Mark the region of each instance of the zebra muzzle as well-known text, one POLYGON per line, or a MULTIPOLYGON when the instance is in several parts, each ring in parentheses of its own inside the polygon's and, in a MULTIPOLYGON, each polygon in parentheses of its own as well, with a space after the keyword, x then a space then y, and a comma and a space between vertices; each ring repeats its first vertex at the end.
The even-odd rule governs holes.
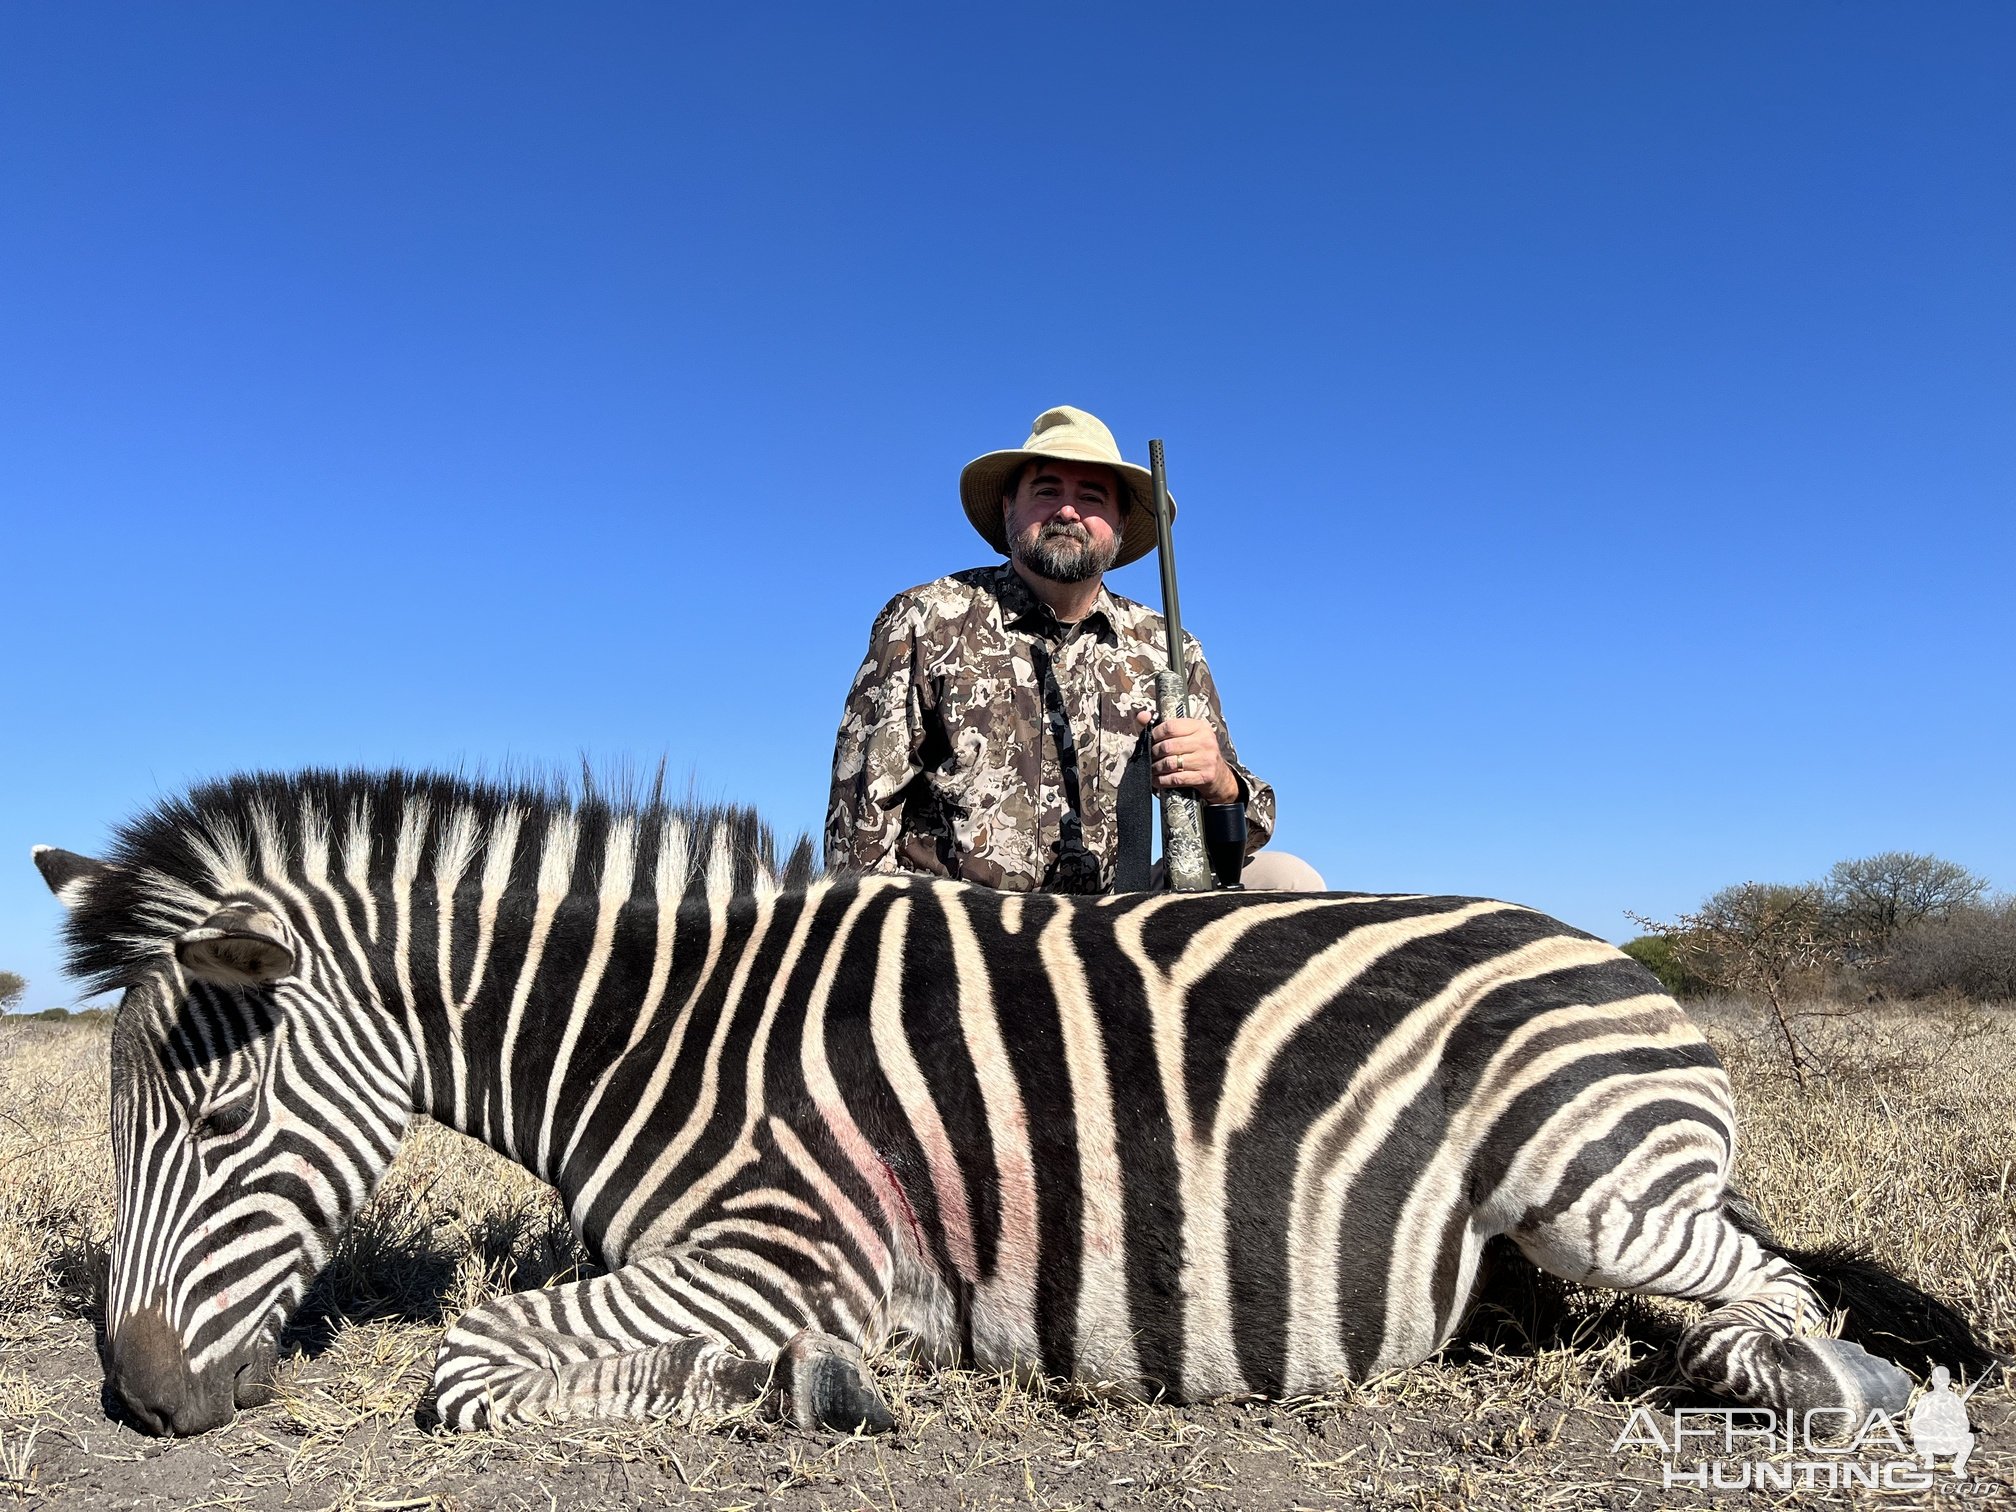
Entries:
POLYGON ((229 1423, 240 1406, 256 1405, 270 1397, 275 1349, 267 1340, 198 1374, 191 1370, 185 1345, 158 1303, 126 1316, 117 1327, 110 1349, 107 1384, 137 1428, 154 1436, 191 1436, 229 1423))

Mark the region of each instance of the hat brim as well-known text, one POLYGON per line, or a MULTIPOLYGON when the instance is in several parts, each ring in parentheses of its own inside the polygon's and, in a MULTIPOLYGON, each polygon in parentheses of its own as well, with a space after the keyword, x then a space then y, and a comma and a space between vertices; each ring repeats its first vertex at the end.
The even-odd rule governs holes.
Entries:
MULTIPOLYGON (((961 501, 970 523, 988 544, 1005 557, 1011 555, 1006 537, 1001 498, 1008 480, 1026 462, 1041 457, 1107 467, 1119 475, 1129 490, 1130 503, 1113 567, 1125 566, 1155 550, 1158 536, 1154 512, 1153 477, 1149 470, 1132 463, 1062 451, 1018 449, 988 453, 967 464, 960 477, 961 501)), ((1176 511, 1173 495, 1170 500, 1172 523, 1176 511)))

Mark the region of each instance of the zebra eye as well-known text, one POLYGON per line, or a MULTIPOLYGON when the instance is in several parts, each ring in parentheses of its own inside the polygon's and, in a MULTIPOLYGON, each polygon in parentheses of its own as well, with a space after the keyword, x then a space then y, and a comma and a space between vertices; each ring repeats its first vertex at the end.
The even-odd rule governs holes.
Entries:
POLYGON ((254 1097, 245 1096, 207 1110, 197 1123, 195 1131, 199 1138, 214 1138, 227 1137, 243 1129, 251 1118, 254 1108, 254 1097))

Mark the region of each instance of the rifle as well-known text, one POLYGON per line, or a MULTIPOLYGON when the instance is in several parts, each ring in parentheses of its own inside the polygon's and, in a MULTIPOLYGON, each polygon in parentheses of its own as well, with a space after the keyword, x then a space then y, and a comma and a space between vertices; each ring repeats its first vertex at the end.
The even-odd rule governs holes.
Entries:
MULTIPOLYGON (((1172 514, 1166 482, 1163 443, 1158 439, 1149 441, 1165 626, 1168 646, 1167 667, 1156 674, 1158 722, 1188 717, 1186 656, 1182 633, 1172 541, 1172 514)), ((1210 891, 1214 878, 1205 850, 1199 800, 1193 793, 1164 789, 1160 797, 1168 886, 1177 892, 1210 891)))

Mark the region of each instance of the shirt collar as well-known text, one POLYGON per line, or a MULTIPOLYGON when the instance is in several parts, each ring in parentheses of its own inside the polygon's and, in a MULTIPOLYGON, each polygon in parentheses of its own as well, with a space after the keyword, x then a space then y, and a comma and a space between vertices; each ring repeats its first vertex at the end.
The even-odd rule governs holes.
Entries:
MULTIPOLYGON (((1062 628, 1049 606, 1036 596, 1010 563, 1002 563, 995 571, 994 591, 999 602, 1004 624, 1015 624, 1033 618, 1046 629, 1062 628)), ((1118 622, 1116 607, 1112 596, 1102 580, 1096 598, 1081 623, 1097 630, 1116 631, 1118 622)))

